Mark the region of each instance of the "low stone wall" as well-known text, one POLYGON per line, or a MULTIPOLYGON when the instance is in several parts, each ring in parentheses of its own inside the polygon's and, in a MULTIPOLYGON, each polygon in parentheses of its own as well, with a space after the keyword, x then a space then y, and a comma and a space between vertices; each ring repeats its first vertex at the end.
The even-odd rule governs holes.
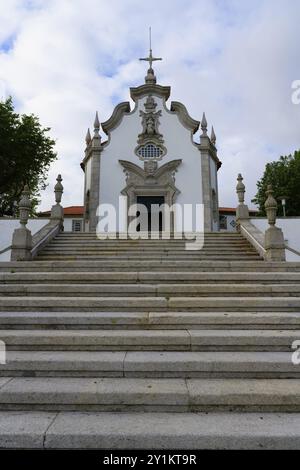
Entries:
MULTIPOLYGON (((20 226, 20 221, 16 218, 0 218, 0 261, 10 261, 11 251, 10 249, 1 254, 1 251, 10 246, 12 241, 12 237, 14 230, 20 226)), ((36 234, 40 230, 49 223, 50 219, 48 218, 35 218, 33 219, 29 219, 27 225, 28 229, 32 232, 32 235, 36 234)))
MULTIPOLYGON (((276 226, 282 229, 284 236, 285 242, 288 248, 292 250, 286 249, 286 261, 300 261, 300 217, 288 217, 284 218, 276 218, 276 226)), ((267 218, 254 217, 249 220, 257 229, 264 233, 268 227, 268 223, 267 218)))

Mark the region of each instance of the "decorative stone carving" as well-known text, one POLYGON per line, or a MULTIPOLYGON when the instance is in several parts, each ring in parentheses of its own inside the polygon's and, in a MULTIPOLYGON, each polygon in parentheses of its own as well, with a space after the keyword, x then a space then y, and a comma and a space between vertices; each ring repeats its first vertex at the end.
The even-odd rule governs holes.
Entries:
POLYGON ((269 225, 271 226, 275 226, 276 221, 277 209, 278 206, 276 201, 273 195, 274 192, 271 185, 268 185, 266 193, 267 197, 266 201, 265 202, 265 208, 268 220, 269 225))
POLYGON ((28 221, 30 209, 31 209, 31 202, 29 197, 30 193, 29 190, 28 185, 25 185, 19 203, 20 225, 24 228, 25 228, 28 221))
POLYGON ((155 112, 157 105, 157 104, 154 99, 152 95, 149 95, 147 98, 145 105, 144 105, 146 112, 155 112))
POLYGON ((204 112, 202 117, 201 124, 202 135, 205 136, 207 135, 207 122, 205 114, 205 112, 204 112))
MULTIPOLYGON (((175 174, 182 160, 178 159, 169 162, 159 167, 157 161, 144 161, 144 169, 137 165, 129 161, 119 160, 119 162, 122 166, 126 175, 126 186, 120 193, 128 197, 128 207, 136 203, 137 196, 164 196, 166 205, 167 203, 170 207, 175 201, 176 197, 180 192, 175 185, 175 174)), ((173 220, 171 220, 171 227, 173 230, 173 220)))
POLYGON ((136 155, 142 160, 148 159, 160 160, 166 153, 166 148, 162 145, 164 142, 162 134, 159 133, 158 127, 160 123, 159 118, 161 115, 161 110, 155 112, 157 104, 154 99, 152 95, 148 95, 147 99, 144 105, 146 112, 140 111, 140 115, 142 118, 142 132, 138 136, 138 145, 135 150, 136 155))
POLYGON ((213 145, 215 146, 216 144, 216 137, 213 125, 211 131, 211 135, 210 139, 213 145))
POLYGON ((243 178, 241 174, 238 174, 237 180, 238 182, 236 186, 236 190, 238 197, 238 201, 239 203, 237 207, 236 212, 237 230, 239 230, 239 220, 242 219, 248 219, 249 217, 249 211, 248 207, 245 203, 244 205, 245 186, 243 182, 243 178))
POLYGON ((29 214, 31 207, 31 202, 29 196, 30 193, 27 185, 25 185, 22 194, 19 204, 20 220, 20 227, 14 230, 12 239, 11 260, 14 261, 27 261, 31 259, 32 240, 32 236, 31 231, 27 229, 26 225, 28 221, 29 214))
POLYGON ((144 169, 145 173, 149 176, 153 176, 158 166, 157 161, 149 160, 144 162, 144 169))
POLYGON ((171 90, 169 86, 162 86, 157 84, 153 84, 148 83, 135 87, 131 87, 130 90, 130 96, 133 101, 136 102, 142 97, 148 95, 152 93, 154 93, 162 98, 166 101, 169 99, 171 90))
POLYGON ((88 147, 91 142, 92 139, 91 138, 90 129, 88 128, 85 140, 86 142, 86 146, 88 147))
POLYGON ((239 204, 243 204, 244 202, 245 186, 243 182, 243 178, 241 174, 239 172, 237 179, 238 182, 236 186, 236 190, 238 197, 239 204))
POLYGON ((96 113, 94 123, 94 134, 97 138, 99 135, 100 127, 100 123, 98 115, 98 111, 96 111, 96 113))
POLYGON ((63 192, 62 179, 61 175, 59 173, 56 180, 57 182, 54 188, 55 198, 56 203, 59 204, 60 204, 62 197, 63 192))
POLYGON ((62 197, 63 191, 62 179, 60 174, 59 173, 56 180, 57 182, 54 188, 55 198, 56 204, 52 206, 51 211, 51 220, 53 221, 57 221, 60 225, 62 230, 63 226, 63 224, 64 214, 63 207, 60 205, 62 197))
POLYGON ((158 144, 164 142, 162 134, 160 134, 158 130, 159 122, 159 118, 161 115, 161 110, 155 112, 156 103, 154 102, 153 97, 149 96, 144 106, 145 106, 146 110, 147 103, 151 105, 151 111, 143 112, 145 111, 140 111, 139 115, 142 117, 142 125, 143 129, 141 134, 139 134, 138 139, 138 144, 143 144, 150 140, 158 144), (149 103, 149 99, 151 100, 149 103))
POLYGON ((265 243, 266 255, 265 259, 269 261, 285 261, 285 244, 284 237, 283 233, 281 229, 275 226, 276 221, 277 207, 277 203, 273 195, 273 190, 271 185, 268 185, 267 192, 266 190, 267 199, 265 203, 265 207, 269 224, 270 226, 265 233, 265 243))
POLYGON ((170 185, 174 189, 174 194, 179 192, 175 185, 175 174, 182 161, 183 160, 180 159, 174 160, 167 163, 158 168, 157 162, 153 161, 148 161, 144 163, 144 169, 131 162, 120 160, 119 161, 123 168, 126 175, 126 180, 127 186, 123 189, 122 194, 128 194, 128 189, 132 188, 133 192, 143 193, 143 188, 148 193, 151 186, 155 186, 165 192, 165 186, 170 185))

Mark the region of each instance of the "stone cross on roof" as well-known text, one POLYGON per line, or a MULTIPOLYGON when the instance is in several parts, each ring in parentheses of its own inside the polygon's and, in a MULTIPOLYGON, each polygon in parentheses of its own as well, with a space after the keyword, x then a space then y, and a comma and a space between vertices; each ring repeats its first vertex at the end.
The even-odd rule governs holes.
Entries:
POLYGON ((146 82, 156 82, 156 78, 152 67, 152 64, 154 61, 158 61, 163 59, 158 57, 153 57, 152 50, 152 45, 151 30, 151 26, 149 29, 149 56, 147 57, 141 58, 138 60, 150 62, 149 63, 149 67, 146 78, 146 82))

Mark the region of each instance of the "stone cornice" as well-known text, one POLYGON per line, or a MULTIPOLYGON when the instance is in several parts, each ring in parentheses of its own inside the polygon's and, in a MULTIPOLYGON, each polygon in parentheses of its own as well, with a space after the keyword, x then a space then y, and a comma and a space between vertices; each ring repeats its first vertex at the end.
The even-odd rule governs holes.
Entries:
POLYGON ((100 141, 97 145, 97 146, 92 147, 92 142, 85 150, 85 156, 80 164, 81 167, 84 172, 85 170, 85 166, 87 162, 93 155, 97 155, 101 153, 102 150, 104 145, 107 141, 106 141, 102 143, 100 141))
POLYGON ((158 96, 164 98, 166 102, 167 101, 170 95, 170 87, 168 86, 163 86, 155 84, 145 84, 138 87, 131 87, 130 89, 130 93, 131 99, 135 102, 142 97, 150 94, 158 96))
POLYGON ((199 128, 200 122, 192 118, 191 117, 188 112, 185 106, 181 103, 176 101, 172 101, 171 104, 170 111, 176 113, 181 123, 195 134, 199 128))
POLYGON ((131 111, 129 102, 122 102, 116 106, 110 118, 106 121, 102 123, 101 124, 103 130, 108 136, 110 132, 110 131, 116 127, 118 126, 124 115, 125 114, 130 112, 131 111))
POLYGON ((202 138, 202 142, 199 144, 195 144, 198 148, 200 152, 203 151, 207 151, 212 159, 216 162, 217 166, 217 170, 218 169, 221 167, 222 163, 219 159, 217 155, 217 151, 215 146, 213 145, 208 137, 205 138, 205 143, 203 140, 203 136, 202 138))

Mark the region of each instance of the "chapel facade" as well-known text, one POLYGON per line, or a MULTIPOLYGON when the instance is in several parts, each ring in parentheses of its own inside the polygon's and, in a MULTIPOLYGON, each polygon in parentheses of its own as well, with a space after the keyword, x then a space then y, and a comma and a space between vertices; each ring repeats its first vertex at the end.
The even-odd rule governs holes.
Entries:
MULTIPOLYGON (((192 118, 183 104, 176 101, 169 102, 171 87, 158 85, 151 62, 161 59, 152 57, 152 49, 146 59, 150 65, 143 85, 130 88, 130 97, 134 104, 132 108, 129 101, 118 104, 107 121, 100 123, 97 112, 95 118, 93 135, 87 130, 85 155, 81 164, 84 174, 84 230, 92 232, 96 230, 98 219, 97 211, 99 204, 112 204, 118 212, 120 196, 125 196, 128 206, 137 203, 144 204, 150 212, 152 204, 180 205, 189 204, 204 204, 204 231, 219 231, 219 213, 217 172, 221 165, 217 154, 216 139, 213 126, 209 137, 206 119, 204 112, 201 122, 192 118), (107 140, 101 140, 100 128, 107 136, 107 140), (200 127, 200 136, 195 136, 200 127)), ((126 232, 130 218, 117 218, 117 232, 126 232)), ((180 231, 175 209, 171 230, 180 231)), ((189 230, 196 231, 193 225, 189 230)))

